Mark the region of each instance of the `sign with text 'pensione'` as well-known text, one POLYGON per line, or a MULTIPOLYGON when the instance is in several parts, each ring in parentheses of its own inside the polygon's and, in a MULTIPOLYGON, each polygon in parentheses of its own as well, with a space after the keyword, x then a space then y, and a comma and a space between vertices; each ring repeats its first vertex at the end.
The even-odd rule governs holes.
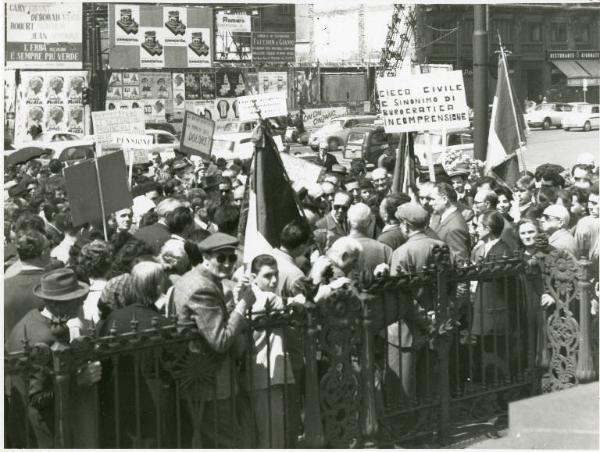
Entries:
POLYGON ((137 108, 124 110, 113 110, 92 112, 92 117, 94 132, 96 138, 96 142, 102 145, 110 144, 114 133, 122 132, 126 133, 145 134, 145 120, 143 108, 137 108))
POLYGON ((201 116, 191 111, 185 111, 181 139, 180 151, 185 154, 202 156, 209 158, 211 153, 213 137, 215 126, 215 122, 210 119, 201 116))
POLYGON ((149 153, 152 147, 153 141, 152 135, 123 133, 116 133, 112 135, 112 143, 119 145, 124 151, 125 161, 127 165, 149 163, 149 153))
POLYGON ((467 127, 469 126, 468 106, 466 100, 464 85, 461 71, 411 75, 409 74, 392 77, 378 77, 377 82, 377 90, 381 114, 386 132, 393 133, 467 127))
POLYGON ((255 95, 243 96, 237 98, 238 104, 239 120, 255 120, 259 118, 258 111, 263 119, 280 116, 286 116, 288 112, 286 99, 287 92, 274 92, 255 95))

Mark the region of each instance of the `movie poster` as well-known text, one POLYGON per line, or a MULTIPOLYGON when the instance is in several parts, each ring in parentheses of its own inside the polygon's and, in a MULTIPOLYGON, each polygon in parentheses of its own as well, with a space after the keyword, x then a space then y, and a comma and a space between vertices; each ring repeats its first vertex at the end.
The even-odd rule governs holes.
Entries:
POLYGON ((169 73, 160 72, 154 74, 154 80, 153 84, 152 89, 153 98, 166 99, 171 99, 171 91, 172 87, 171 74, 169 73))
POLYGON ((140 67, 149 68, 164 68, 164 27, 140 27, 140 32, 143 36, 143 40, 140 45, 140 67))
POLYGON ((114 28, 115 32, 115 45, 139 46, 140 42, 140 33, 139 26, 140 16, 139 5, 134 5, 129 4, 125 5, 115 5, 115 24, 114 28))
POLYGON ((154 79, 154 74, 151 72, 139 72, 140 84, 140 97, 143 99, 148 99, 152 98, 152 86, 154 79))

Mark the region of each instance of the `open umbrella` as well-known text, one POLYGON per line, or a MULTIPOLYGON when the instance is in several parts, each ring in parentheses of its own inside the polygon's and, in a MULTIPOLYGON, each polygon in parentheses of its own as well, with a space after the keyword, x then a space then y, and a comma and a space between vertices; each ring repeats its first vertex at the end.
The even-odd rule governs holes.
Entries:
POLYGON ((53 150, 45 148, 36 146, 28 146, 20 149, 16 151, 5 157, 5 165, 14 165, 27 162, 33 159, 38 158, 44 156, 50 156, 53 150))

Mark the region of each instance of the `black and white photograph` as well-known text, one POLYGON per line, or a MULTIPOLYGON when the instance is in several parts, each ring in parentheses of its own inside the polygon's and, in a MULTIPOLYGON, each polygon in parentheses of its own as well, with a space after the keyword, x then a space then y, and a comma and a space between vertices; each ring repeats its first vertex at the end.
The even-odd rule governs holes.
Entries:
POLYGON ((4 5, 4 366, 3 448, 27 450, 380 449, 441 450, 600 450, 599 323, 600 273, 600 1, 393 2, 389 0, 344 0, 260 2, 206 2, 7 0, 4 5))

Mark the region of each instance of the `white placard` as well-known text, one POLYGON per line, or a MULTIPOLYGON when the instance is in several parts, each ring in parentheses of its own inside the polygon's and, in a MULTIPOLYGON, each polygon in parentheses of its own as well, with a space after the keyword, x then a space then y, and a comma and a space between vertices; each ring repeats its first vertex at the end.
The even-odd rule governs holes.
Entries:
POLYGON ((288 176, 294 183, 294 188, 297 190, 302 187, 308 188, 317 183, 321 174, 324 170, 324 168, 320 166, 291 155, 283 153, 280 153, 280 155, 288 176))
POLYGON ((415 75, 398 75, 394 77, 377 77, 377 89, 381 114, 386 132, 393 133, 467 127, 469 126, 468 106, 466 100, 462 71, 447 72, 415 75))
POLYGON ((111 139, 112 143, 119 144, 125 148, 134 149, 149 149, 152 145, 153 137, 150 135, 141 134, 121 133, 113 133, 111 139))
POLYGON ((181 152, 188 154, 210 157, 215 126, 215 122, 187 110, 185 113, 180 148, 181 152))
POLYGON ((102 144, 111 144, 112 133, 125 132, 137 134, 144 134, 145 130, 145 122, 143 109, 138 108, 122 110, 118 109, 107 111, 92 112, 92 119, 96 141, 102 144))
POLYGON ((245 13, 239 14, 230 14, 220 11, 216 13, 215 22, 216 27, 219 33, 225 31, 231 32, 251 32, 251 16, 245 13))
POLYGON ((283 116, 287 116, 287 111, 286 92, 274 92, 276 93, 258 94, 259 95, 242 96, 237 98, 238 115, 240 120, 253 120, 258 119, 257 109, 259 110, 262 118, 265 119, 270 117, 283 116))

